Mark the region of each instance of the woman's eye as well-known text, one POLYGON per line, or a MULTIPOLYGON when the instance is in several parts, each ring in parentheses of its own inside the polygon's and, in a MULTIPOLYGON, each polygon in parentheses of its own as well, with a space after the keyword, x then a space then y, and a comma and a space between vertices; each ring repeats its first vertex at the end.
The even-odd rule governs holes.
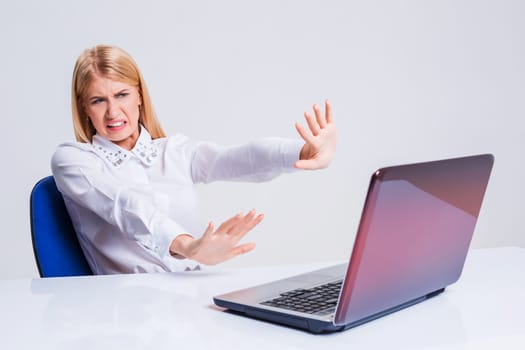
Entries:
POLYGON ((100 103, 104 101, 103 100, 102 98, 95 98, 97 99, 92 99, 91 102, 92 105, 95 105, 100 103))
POLYGON ((130 94, 128 93, 123 92, 118 94, 117 95, 118 98, 122 98, 127 96, 130 94))

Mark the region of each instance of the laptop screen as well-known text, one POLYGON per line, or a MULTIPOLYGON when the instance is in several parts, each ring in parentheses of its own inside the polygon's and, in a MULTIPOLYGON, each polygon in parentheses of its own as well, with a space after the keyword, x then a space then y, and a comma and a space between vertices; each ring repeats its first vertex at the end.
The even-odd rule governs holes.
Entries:
POLYGON ((346 324, 400 305, 443 288, 457 280, 461 274, 493 164, 492 154, 400 166, 380 169, 373 176, 343 287, 335 320, 335 324, 346 324))

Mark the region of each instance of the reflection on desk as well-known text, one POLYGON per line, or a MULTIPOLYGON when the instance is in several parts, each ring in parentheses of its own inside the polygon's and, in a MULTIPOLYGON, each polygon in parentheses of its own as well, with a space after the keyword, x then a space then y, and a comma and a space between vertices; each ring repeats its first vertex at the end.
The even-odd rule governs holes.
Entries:
POLYGON ((63 278, 8 280, 1 281, 0 320, 1 344, 3 349, 126 349, 245 349, 249 347, 277 349, 373 349, 381 348, 398 349, 525 349, 525 249, 517 248, 470 250, 461 279, 438 297, 348 331, 327 335, 314 335, 301 331, 226 313, 212 304, 212 297, 217 294, 326 266, 322 264, 236 269, 211 268, 201 271, 181 273, 98 276, 63 278))

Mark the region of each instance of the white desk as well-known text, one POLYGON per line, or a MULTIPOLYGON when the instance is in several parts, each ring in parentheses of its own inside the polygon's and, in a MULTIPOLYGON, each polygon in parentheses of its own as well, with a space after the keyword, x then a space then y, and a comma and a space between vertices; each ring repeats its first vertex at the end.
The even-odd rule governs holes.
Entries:
POLYGON ((222 312, 212 305, 212 295, 324 266, 325 264, 225 270, 217 267, 206 271, 178 274, 155 274, 12 280, 0 281, 0 348, 5 349, 127 349, 244 349, 391 349, 525 349, 525 249, 517 248, 471 250, 461 279, 436 298, 347 331, 329 335, 316 335, 222 312))

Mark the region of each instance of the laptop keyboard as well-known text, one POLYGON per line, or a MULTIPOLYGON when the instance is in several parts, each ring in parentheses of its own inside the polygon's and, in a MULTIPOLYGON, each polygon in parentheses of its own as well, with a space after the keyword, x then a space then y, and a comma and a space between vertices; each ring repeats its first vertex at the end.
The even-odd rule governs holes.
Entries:
POLYGON ((308 289, 297 289, 282 293, 281 293, 279 297, 260 303, 263 305, 269 306, 306 313, 318 315, 325 315, 334 313, 342 283, 342 279, 341 281, 332 282, 308 289))

